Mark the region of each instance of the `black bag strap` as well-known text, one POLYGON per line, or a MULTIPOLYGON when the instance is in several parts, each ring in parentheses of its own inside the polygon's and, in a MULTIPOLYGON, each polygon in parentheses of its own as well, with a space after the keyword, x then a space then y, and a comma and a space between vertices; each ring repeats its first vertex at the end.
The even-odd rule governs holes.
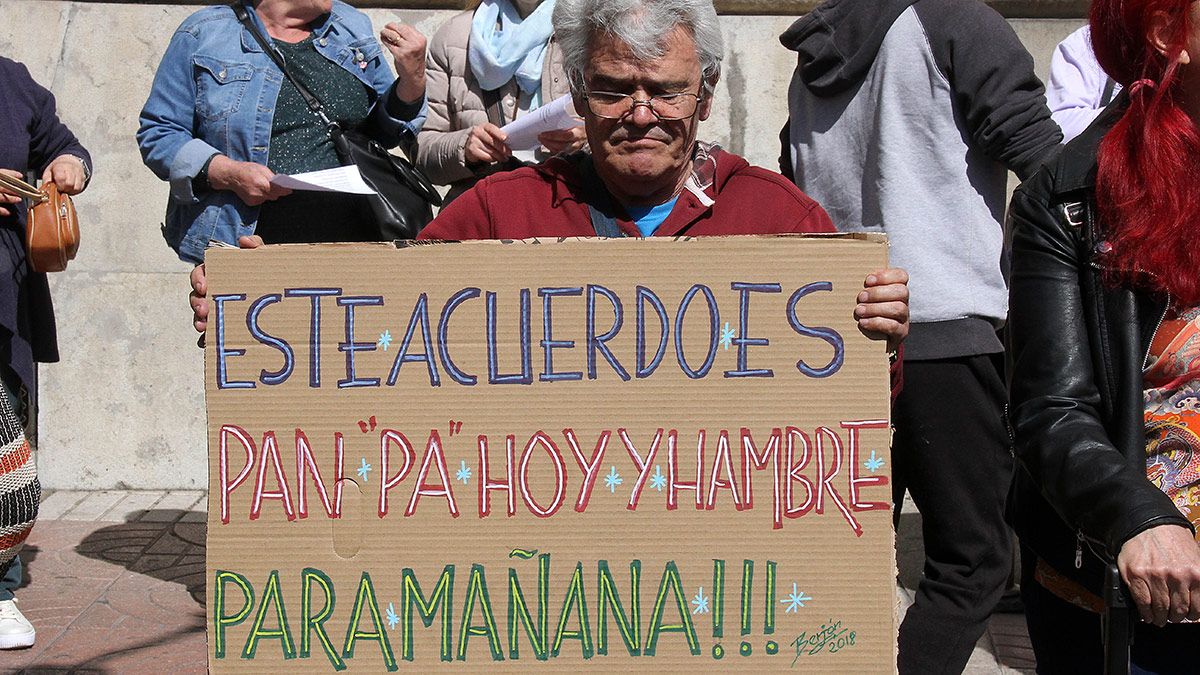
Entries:
POLYGON ((626 237, 625 233, 619 227, 614 217, 607 215, 600 211, 593 205, 589 204, 588 207, 593 227, 598 237, 613 238, 621 238, 626 237))
POLYGON ((332 134, 341 131, 341 127, 327 116, 319 99, 292 75, 278 49, 266 39, 252 20, 245 6, 241 0, 237 0, 230 5, 238 19, 256 40, 263 50, 274 62, 280 69, 288 80, 297 90, 307 105, 322 121, 332 134))
POLYGON ((615 217, 598 208, 597 204, 611 206, 612 200, 596 172, 590 154, 584 154, 577 163, 577 168, 583 183, 583 194, 589 210, 590 217, 596 236, 607 238, 623 238, 627 236, 618 224, 615 217))
POLYGON ((484 106, 489 121, 499 127, 503 127, 509 120, 507 120, 503 110, 502 101, 504 93, 504 87, 492 90, 484 90, 481 94, 481 100, 484 106))

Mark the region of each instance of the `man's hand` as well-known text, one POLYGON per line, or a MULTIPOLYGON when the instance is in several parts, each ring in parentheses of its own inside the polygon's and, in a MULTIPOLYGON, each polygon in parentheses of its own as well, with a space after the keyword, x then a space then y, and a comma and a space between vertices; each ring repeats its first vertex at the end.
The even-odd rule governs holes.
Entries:
MULTIPOLYGON (((14 210, 6 205, 16 204, 21 202, 23 197, 7 191, 4 187, 0 186, 0 216, 8 216, 13 214, 14 210)), ((21 173, 15 170, 0 168, 0 172, 14 178, 23 179, 21 173)))
POLYGON ((224 155, 218 154, 213 157, 209 165, 209 183, 213 189, 233 191, 248 206, 258 206, 265 202, 275 200, 291 193, 290 189, 274 185, 270 181, 275 174, 267 167, 257 163, 236 161, 224 155))
POLYGON ((506 143, 506 134, 498 127, 490 123, 486 123, 472 127, 464 147, 464 155, 468 165, 490 164, 507 160, 511 155, 511 151, 506 143))
POLYGON ((77 157, 70 155, 60 155, 49 164, 41 177, 42 183, 53 182, 61 193, 72 195, 82 192, 86 184, 86 173, 82 161, 77 157))
POLYGON ((1193 621, 1200 620, 1200 548, 1189 529, 1178 525, 1162 525, 1145 530, 1124 543, 1118 555, 1117 562, 1122 578, 1129 588, 1142 619, 1159 627, 1186 619, 1193 621))
POLYGON ((887 339, 889 351, 895 351, 908 334, 909 325, 908 290, 907 284, 909 278, 907 272, 900 268, 888 268, 868 275, 864 283, 864 289, 857 297, 857 305, 854 312, 859 328, 864 334, 873 339, 887 339))
MULTIPOLYGON (((200 264, 195 267, 190 275, 190 282, 192 290, 189 296, 189 303, 193 311, 193 325, 196 331, 202 334, 206 332, 208 314, 207 295, 207 285, 204 265, 200 264)), ((252 249, 263 245, 263 240, 257 235, 239 237, 238 241, 239 247, 245 249, 252 249)), ((204 346, 203 334, 201 336, 197 346, 204 346)))
POLYGON ((386 25, 380 33, 381 42, 392 54, 398 77, 395 93, 401 102, 411 104, 421 99, 425 92, 426 84, 426 38, 415 27, 400 23, 393 22, 386 25))
POLYGON ((586 133, 584 127, 580 126, 562 130, 555 130, 544 132, 538 135, 538 141, 553 154, 576 151, 586 146, 587 142, 586 133))

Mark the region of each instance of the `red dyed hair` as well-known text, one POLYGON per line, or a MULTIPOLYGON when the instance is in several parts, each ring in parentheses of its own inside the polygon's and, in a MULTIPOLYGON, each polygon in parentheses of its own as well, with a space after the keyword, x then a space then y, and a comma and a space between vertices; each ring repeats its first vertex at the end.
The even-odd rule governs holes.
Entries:
POLYGON ((1126 112, 1101 142, 1098 156, 1097 201, 1119 269, 1113 273, 1114 280, 1148 284, 1158 290, 1168 292, 1183 306, 1200 305, 1200 132, 1180 104, 1183 83, 1178 76, 1179 59, 1191 29, 1189 0, 1094 0, 1090 12, 1091 35, 1096 58, 1107 73, 1129 91, 1130 104, 1126 112), (1160 10, 1173 19, 1165 57, 1148 37, 1152 15, 1160 10))

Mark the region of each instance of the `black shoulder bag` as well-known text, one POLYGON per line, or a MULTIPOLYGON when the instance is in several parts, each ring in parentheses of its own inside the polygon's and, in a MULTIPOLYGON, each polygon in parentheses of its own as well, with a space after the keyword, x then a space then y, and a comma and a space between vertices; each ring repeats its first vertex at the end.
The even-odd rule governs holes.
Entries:
POLYGON ((290 73, 282 57, 260 32, 241 2, 236 2, 231 5, 240 22, 246 27, 299 93, 309 107, 325 123, 342 166, 356 165, 364 181, 375 193, 366 197, 381 241, 412 239, 433 219, 432 206, 441 206, 442 199, 426 176, 407 159, 390 153, 376 141, 357 130, 346 130, 326 115, 320 101, 290 73))

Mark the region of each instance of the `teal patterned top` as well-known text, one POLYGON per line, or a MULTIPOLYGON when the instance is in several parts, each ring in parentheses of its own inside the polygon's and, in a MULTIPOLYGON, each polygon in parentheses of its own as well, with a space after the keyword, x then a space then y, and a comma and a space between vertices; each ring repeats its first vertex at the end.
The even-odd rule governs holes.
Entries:
MULTIPOLYGON (((273 119, 268 164, 275 173, 293 174, 330 168, 340 165, 331 139, 316 114, 310 110, 294 86, 285 81, 280 90, 273 119)), ((291 74, 320 100, 328 116, 345 128, 355 128, 364 121, 371 107, 374 92, 368 86, 316 51, 312 35, 298 43, 275 42, 291 74)))

